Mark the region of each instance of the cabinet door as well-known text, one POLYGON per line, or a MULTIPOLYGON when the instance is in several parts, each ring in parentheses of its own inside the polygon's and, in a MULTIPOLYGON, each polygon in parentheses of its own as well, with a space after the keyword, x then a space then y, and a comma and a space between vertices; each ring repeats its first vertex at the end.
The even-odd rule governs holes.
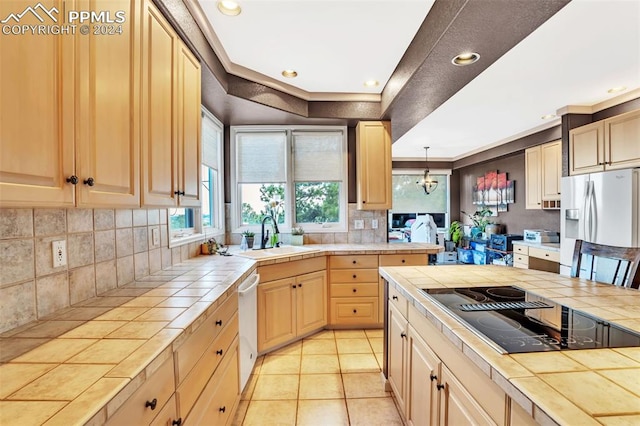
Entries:
POLYGON ((408 382, 407 387, 407 420, 410 425, 423 426, 430 425, 434 426, 438 424, 438 394, 436 386, 440 375, 440 368, 441 362, 417 333, 411 326, 409 326, 408 335, 408 374, 407 378, 408 382))
POLYGON ((181 194, 178 198, 180 206, 200 206, 200 198, 201 186, 200 182, 201 168, 201 92, 200 84, 201 74, 200 64, 184 43, 180 42, 178 46, 178 152, 178 181, 181 194))
POLYGON ((444 384, 444 388, 440 390, 440 425, 451 426, 475 424, 473 425, 494 425, 496 424, 487 414, 448 369, 445 365, 441 365, 441 383, 444 384))
POLYGON ((526 198, 525 209, 541 209, 541 152, 540 145, 526 150, 525 151, 525 178, 526 198))
MULTIPOLYGON (((65 181, 67 177, 74 175, 74 92, 75 70, 73 66, 73 56, 75 37, 71 35, 44 35, 30 36, 0 35, 0 50, 2 57, 0 64, 0 162, 0 201, 3 207, 14 206, 72 206, 75 202, 75 187, 65 181)), ((13 13, 19 13, 35 4, 31 1, 1 1, 0 6, 0 16, 6 17, 13 13)), ((42 24, 32 13, 21 18, 20 24, 33 25, 42 24)), ((41 1, 48 10, 55 6, 60 12, 64 10, 63 1, 41 1)))
POLYGON ((561 141, 556 141, 541 146, 542 172, 542 200, 560 200, 561 187, 560 184, 562 172, 562 158, 561 141))
POLYGON ((296 311, 297 321, 297 334, 301 335, 311 331, 319 329, 327 324, 327 288, 326 275, 325 271, 315 272, 316 273, 306 274, 298 277, 296 281, 296 295, 297 307, 296 311))
POLYGON ((603 171, 605 159, 604 154, 604 122, 600 121, 583 126, 571 130, 569 134, 569 171, 570 175, 580 174, 603 171))
POLYGON ((359 122, 356 128, 357 183, 357 194, 358 210, 382 210, 392 208, 391 183, 392 168, 391 155, 391 133, 390 122, 359 122))
POLYGON ((85 0, 77 3, 80 10, 98 10, 108 12, 114 17, 117 10, 126 11, 126 19, 121 25, 123 34, 117 35, 94 34, 92 30, 88 35, 79 37, 76 61, 78 77, 76 98, 77 104, 76 171, 80 181, 77 186, 78 206, 140 206, 139 177, 139 135, 140 47, 139 2, 128 0, 85 0))
POLYGON ((401 411, 406 415, 406 397, 405 380, 407 341, 407 321, 393 305, 389 304, 388 319, 388 380, 395 395, 399 407, 401 407, 401 411))
POLYGON ((628 168, 640 166, 640 110, 624 114, 618 116, 610 119, 604 120, 605 132, 604 136, 606 149, 605 153, 606 169, 615 169, 628 168))
POLYGON ((294 298, 295 294, 294 288, 295 282, 295 278, 287 278, 258 285, 258 351, 263 352, 268 349, 277 345, 288 341, 296 337, 296 307, 294 298))
POLYGON ((142 28, 143 47, 142 62, 143 85, 142 83, 141 152, 142 159, 141 182, 142 187, 141 202, 143 206, 177 206, 177 180, 178 172, 177 149, 177 107, 174 97, 176 93, 178 37, 173 29, 150 0, 146 0, 144 4, 142 28))

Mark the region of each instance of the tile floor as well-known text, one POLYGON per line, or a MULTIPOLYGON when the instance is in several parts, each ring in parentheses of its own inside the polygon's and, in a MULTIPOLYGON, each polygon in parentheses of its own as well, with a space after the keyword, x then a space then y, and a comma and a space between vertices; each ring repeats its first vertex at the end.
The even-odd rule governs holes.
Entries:
POLYGON ((390 392, 385 392, 381 372, 383 344, 382 330, 325 330, 259 358, 243 394, 234 421, 234 425, 321 425, 325 426, 350 425, 403 425, 390 392))

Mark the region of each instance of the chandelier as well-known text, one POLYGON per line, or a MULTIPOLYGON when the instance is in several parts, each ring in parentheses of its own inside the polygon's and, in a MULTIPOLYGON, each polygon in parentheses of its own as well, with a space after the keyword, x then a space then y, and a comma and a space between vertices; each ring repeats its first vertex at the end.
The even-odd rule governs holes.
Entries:
POLYGON ((428 195, 434 192, 438 185, 438 180, 430 176, 429 172, 428 163, 428 151, 429 147, 424 147, 425 151, 425 160, 426 168, 423 177, 415 183, 423 189, 425 194, 428 195))

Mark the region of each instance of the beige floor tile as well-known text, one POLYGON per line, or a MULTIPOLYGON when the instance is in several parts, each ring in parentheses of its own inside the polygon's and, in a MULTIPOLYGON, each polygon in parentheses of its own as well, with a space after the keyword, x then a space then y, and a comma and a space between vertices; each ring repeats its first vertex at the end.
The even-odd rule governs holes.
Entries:
POLYGON ((296 426, 328 426, 326 425, 336 426, 349 425, 349 421, 345 401, 344 399, 334 399, 330 400, 299 400, 296 426))
POLYGON ((378 338, 373 338, 369 337, 369 341, 374 353, 382 353, 383 351, 383 339, 382 337, 378 338))
POLYGON ((382 370, 384 361, 384 357, 383 353, 376 353, 374 354, 377 362, 381 370, 382 370))
POLYGON ((298 342, 293 343, 284 347, 269 353, 269 355, 300 355, 302 352, 302 341, 298 341, 298 342))
POLYGON ((241 400, 250 400, 253 394, 259 376, 256 374, 251 374, 249 378, 241 395, 241 400))
POLYGON ((310 354, 336 354, 337 352, 335 340, 323 339, 317 339, 313 340, 304 340, 303 342, 302 351, 303 355, 310 354))
POLYGON ((300 374, 321 374, 340 373, 340 367, 337 354, 332 354, 330 355, 303 355, 302 357, 300 374))
POLYGON ((339 354, 365 354, 372 353, 373 351, 370 344, 368 339, 364 338, 358 338, 354 339, 348 338, 350 339, 336 339, 336 343, 337 349, 339 354))
POLYGON ((248 409, 249 404, 249 400, 241 400, 238 405, 234 418, 231 423, 232 426, 242 426, 243 424, 244 419, 248 409))
POLYGON ((57 366, 57 364, 26 364, 9 363, 0 365, 0 399, 5 397, 16 391, 35 379, 41 376, 57 366))
POLYGON ((301 361, 299 355, 266 355, 262 364, 260 372, 261 375, 278 374, 299 374, 301 361))
POLYGON ((295 425, 297 409, 297 401, 295 400, 277 401, 251 401, 244 419, 243 426, 287 425, 295 425))
POLYGON ((257 358, 252 371, 252 374, 260 374, 261 370, 261 367, 265 358, 265 356, 263 355, 257 358))
POLYGON ((146 341, 140 339, 136 340, 130 339, 104 339, 97 342, 65 362, 71 364, 117 364, 126 358, 146 341))
POLYGON ((54 339, 21 356, 14 359, 13 362, 57 363, 61 363, 65 361, 98 341, 95 339, 54 339))
POLYGON ((300 375, 299 396, 299 400, 333 399, 344 398, 344 393, 341 375, 339 374, 312 374, 310 375, 300 375))
POLYGON ((299 377, 298 375, 260 375, 256 384, 256 386, 252 396, 252 400, 284 400, 297 399, 298 395, 299 377))
POLYGON ((142 322, 142 321, 131 322, 105 337, 111 340, 111 338, 118 339, 148 339, 152 337, 168 324, 167 322, 156 321, 142 322))
POLYGON ((67 404, 66 402, 54 401, 0 401, 0 424, 5 425, 22 423, 18 420, 22 417, 23 413, 29 413, 29 420, 36 424, 42 424, 67 404))
POLYGON ((103 338, 112 332, 128 323, 125 321, 91 321, 72 330, 59 337, 66 338, 96 338, 100 339, 103 338))
POLYGON ((403 424, 392 398, 389 397, 385 398, 348 399, 347 400, 347 406, 351 425, 355 426, 362 425, 370 426, 377 425, 382 425, 386 426, 403 424))
POLYGON ((371 339, 372 338, 383 338, 383 329, 366 329, 365 332, 366 336, 371 339))
POLYGON ((377 372, 381 370, 373 354, 339 354, 339 360, 342 373, 377 372))
POLYGON ((387 397, 391 395, 384 390, 384 385, 382 376, 380 372, 375 373, 348 373, 342 375, 345 393, 346 398, 360 398, 383 397, 387 397))
POLYGON ((334 331, 332 330, 323 330, 306 338, 305 339, 305 340, 322 339, 333 339, 335 338, 334 331))
POLYGON ((364 330, 334 330, 335 338, 338 339, 346 339, 361 338, 365 338, 367 337, 364 330))

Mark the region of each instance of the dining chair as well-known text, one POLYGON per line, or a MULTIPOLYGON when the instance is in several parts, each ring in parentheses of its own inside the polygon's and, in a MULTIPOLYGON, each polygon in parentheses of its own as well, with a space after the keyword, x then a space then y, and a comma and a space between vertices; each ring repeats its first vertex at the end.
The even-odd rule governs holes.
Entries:
POLYGON ((593 243, 581 240, 576 240, 573 257, 571 272, 571 277, 580 277, 599 282, 636 289, 640 288, 640 275, 637 270, 640 264, 640 248, 621 247, 611 246, 593 243))

